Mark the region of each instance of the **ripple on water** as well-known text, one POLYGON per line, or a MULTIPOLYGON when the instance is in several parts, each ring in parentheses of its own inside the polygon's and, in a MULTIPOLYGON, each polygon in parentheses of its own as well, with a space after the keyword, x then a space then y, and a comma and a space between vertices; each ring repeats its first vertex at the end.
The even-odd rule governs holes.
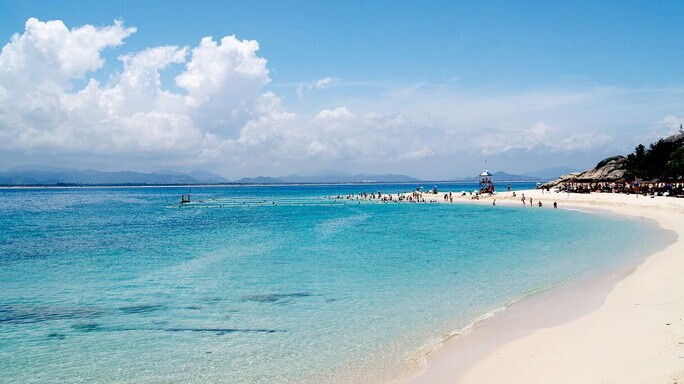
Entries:
POLYGON ((270 303, 274 303, 296 298, 303 298, 313 296, 313 294, 308 292, 293 292, 289 293, 276 293, 256 294, 252 294, 243 296, 243 300, 248 301, 270 303))

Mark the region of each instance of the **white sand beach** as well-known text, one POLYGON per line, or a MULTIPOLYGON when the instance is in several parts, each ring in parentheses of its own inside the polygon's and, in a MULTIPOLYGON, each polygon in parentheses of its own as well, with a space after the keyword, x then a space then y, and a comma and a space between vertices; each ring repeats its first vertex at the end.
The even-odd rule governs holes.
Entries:
MULTIPOLYGON (((684 379, 684 238, 684 199, 600 193, 586 194, 549 193, 538 190, 516 191, 516 198, 508 191, 474 201, 469 196, 454 198, 454 202, 466 200, 491 205, 494 197, 497 204, 522 204, 520 196, 533 197, 533 206, 528 209, 553 209, 553 201, 557 202, 559 208, 604 210, 616 214, 655 220, 659 226, 674 233, 675 241, 649 257, 638 266, 588 281, 580 281, 524 299, 492 317, 475 325, 471 331, 452 338, 428 355, 426 368, 408 383, 573 383, 682 383, 684 379), (540 200, 544 207, 536 206, 540 200)), ((443 194, 424 195, 426 200, 442 201, 443 194)))

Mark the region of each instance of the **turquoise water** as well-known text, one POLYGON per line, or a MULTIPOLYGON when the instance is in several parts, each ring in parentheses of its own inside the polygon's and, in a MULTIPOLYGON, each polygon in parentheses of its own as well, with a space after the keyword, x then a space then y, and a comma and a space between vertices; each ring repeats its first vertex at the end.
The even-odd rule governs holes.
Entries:
MULTIPOLYGON (((334 201, 323 197, 381 189, 385 192, 412 190, 414 185, 305 186, 192 188, 193 203, 179 207, 178 201, 187 188, 0 189, 0 383, 57 383, 106 382, 129 383, 256 383, 372 382, 390 379, 416 368, 425 352, 451 333, 467 327, 473 320, 528 293, 636 258, 661 244, 663 234, 650 223, 554 209, 457 204, 363 204, 334 201)), ((440 189, 469 190, 473 186, 439 185, 440 189)))

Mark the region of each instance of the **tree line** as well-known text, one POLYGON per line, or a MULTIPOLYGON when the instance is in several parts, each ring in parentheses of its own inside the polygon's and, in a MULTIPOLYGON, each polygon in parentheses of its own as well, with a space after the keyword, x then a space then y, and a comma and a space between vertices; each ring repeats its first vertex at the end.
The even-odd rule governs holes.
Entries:
POLYGON ((660 180, 667 181, 684 179, 684 136, 675 140, 669 140, 661 139, 656 142, 650 144, 647 149, 642 143, 636 147, 633 153, 627 154, 625 170, 631 179, 652 180, 660 180))

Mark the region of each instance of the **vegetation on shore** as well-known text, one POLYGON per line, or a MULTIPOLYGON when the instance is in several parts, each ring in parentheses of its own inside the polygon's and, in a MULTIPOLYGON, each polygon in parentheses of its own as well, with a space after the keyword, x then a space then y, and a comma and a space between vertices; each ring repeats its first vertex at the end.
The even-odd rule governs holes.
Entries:
POLYGON ((659 140, 650 144, 648 148, 642 144, 638 145, 633 153, 624 156, 620 155, 609 157, 601 161, 593 168, 583 172, 564 175, 559 178, 543 185, 548 188, 566 184, 610 182, 621 183, 634 181, 645 182, 664 182, 668 183, 684 181, 684 132, 679 133, 659 140))
POLYGON ((634 152, 627 155, 625 167, 626 174, 630 179, 651 180, 680 180, 684 178, 684 134, 677 134, 650 144, 647 149, 642 143, 636 147, 634 152))

